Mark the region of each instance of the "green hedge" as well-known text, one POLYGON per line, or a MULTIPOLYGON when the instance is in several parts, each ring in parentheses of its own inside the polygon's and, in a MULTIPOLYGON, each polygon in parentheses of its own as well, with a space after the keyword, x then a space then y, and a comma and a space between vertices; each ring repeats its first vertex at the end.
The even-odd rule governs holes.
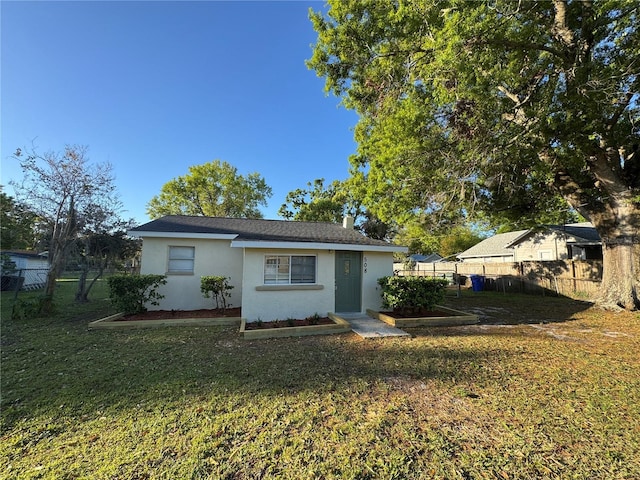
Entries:
POLYGON ((378 279, 378 283, 382 288, 382 299, 384 308, 390 308, 397 312, 408 313, 416 313, 422 310, 433 310, 435 306, 443 301, 445 296, 445 288, 449 282, 445 279, 424 277, 402 276, 388 276, 378 279))
POLYGON ((127 314, 135 314, 147 311, 146 304, 159 305, 159 300, 165 297, 157 292, 158 287, 167 283, 165 275, 115 275, 108 278, 109 290, 109 296, 113 304, 120 310, 127 314))

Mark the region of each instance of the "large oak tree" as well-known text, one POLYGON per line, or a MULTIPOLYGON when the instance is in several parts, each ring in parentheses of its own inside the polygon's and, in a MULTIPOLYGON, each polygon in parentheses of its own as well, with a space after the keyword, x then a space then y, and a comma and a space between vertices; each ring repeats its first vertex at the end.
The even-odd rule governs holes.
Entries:
POLYGON ((284 203, 279 210, 278 214, 288 220, 342 223, 345 216, 349 215, 354 218, 355 228, 368 237, 380 240, 389 240, 395 232, 394 226, 381 221, 368 211, 363 208, 355 187, 350 181, 344 182, 335 180, 325 187, 323 178, 307 183, 308 189, 299 188, 288 193, 284 203))
POLYGON ((325 179, 321 178, 307 183, 307 189, 299 188, 288 193, 278 212, 280 216, 288 220, 305 221, 319 221, 341 223, 345 215, 349 214, 355 217, 359 212, 359 205, 353 203, 339 181, 334 181, 325 187, 324 183, 325 179))
POLYGON ((476 1, 423 1, 331 0, 328 12, 310 14, 319 37, 308 65, 326 79, 326 89, 343 98, 344 105, 357 111, 360 117, 356 130, 358 153, 351 159, 353 173, 365 186, 365 206, 382 219, 408 220, 437 214, 444 219, 472 215, 474 211, 533 218, 557 207, 559 197, 594 224, 603 242, 604 266, 601 304, 631 309, 640 308, 640 189, 638 140, 640 125, 640 35, 638 31, 640 4, 634 0, 516 2, 508 0, 476 1))
POLYGON ((262 214, 258 207, 267 205, 267 200, 272 194, 272 189, 266 183, 263 177, 257 173, 251 173, 245 176, 238 173, 237 168, 224 161, 215 160, 204 164, 189 167, 187 174, 173 179, 164 184, 159 195, 153 197, 147 205, 147 214, 152 218, 158 218, 164 215, 175 215, 182 214, 187 215, 250 218, 262 218, 262 214))

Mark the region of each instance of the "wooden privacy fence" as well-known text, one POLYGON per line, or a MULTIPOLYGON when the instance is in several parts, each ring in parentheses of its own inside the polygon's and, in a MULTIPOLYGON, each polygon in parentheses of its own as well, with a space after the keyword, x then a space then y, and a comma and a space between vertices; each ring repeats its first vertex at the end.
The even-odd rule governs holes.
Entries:
POLYGON ((498 263, 476 263, 454 262, 416 263, 412 269, 407 269, 405 264, 394 263, 394 271, 396 275, 410 275, 446 278, 466 286, 471 286, 470 275, 478 275, 484 278, 483 283, 483 289, 495 291, 561 295, 576 298, 592 298, 598 293, 602 277, 602 261, 594 260, 568 260, 566 261, 537 261, 498 263))

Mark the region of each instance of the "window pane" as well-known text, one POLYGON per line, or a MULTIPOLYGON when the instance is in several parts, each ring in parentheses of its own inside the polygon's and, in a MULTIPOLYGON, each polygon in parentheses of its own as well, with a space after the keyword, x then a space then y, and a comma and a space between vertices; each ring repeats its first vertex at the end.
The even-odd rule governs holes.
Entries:
POLYGON ((265 256, 264 283, 267 284, 289 284, 289 256, 265 256))
POLYGON ((291 271, 291 283, 315 283, 316 261, 316 257, 312 256, 292 256, 291 259, 292 264, 291 271))
POLYGON ((168 273, 194 273, 194 267, 195 247, 181 246, 170 246, 169 250, 168 273))
POLYGON ((169 267, 168 271, 172 273, 193 273, 193 260, 186 259, 184 260, 169 260, 169 267))
POLYGON ((170 247, 169 258, 172 259, 194 259, 194 253, 195 247, 170 247))
POLYGON ((266 256, 264 268, 264 284, 283 284, 306 283, 316 283, 316 256, 282 256, 266 256))

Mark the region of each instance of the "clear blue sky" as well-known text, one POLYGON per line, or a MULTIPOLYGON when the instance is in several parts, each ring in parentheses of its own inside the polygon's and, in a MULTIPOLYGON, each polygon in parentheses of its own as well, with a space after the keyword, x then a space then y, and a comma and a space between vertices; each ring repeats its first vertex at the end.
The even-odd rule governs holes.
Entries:
POLYGON ((239 173, 259 172, 273 189, 273 195, 263 212, 266 218, 274 218, 287 193, 316 178, 343 179, 348 176, 348 156, 356 151, 352 130, 358 116, 340 106, 337 98, 323 94, 324 81, 304 66, 317 37, 308 18, 308 9, 323 10, 323 2, 302 1, 98 2, 22 2, 1 1, 1 180, 7 194, 14 194, 7 181, 23 177, 18 165, 9 157, 17 149, 35 145, 40 153, 62 150, 65 144, 88 145, 91 162, 111 162, 126 216, 146 223, 146 204, 168 180, 187 173, 188 167, 215 159, 224 160, 238 168, 239 173))

